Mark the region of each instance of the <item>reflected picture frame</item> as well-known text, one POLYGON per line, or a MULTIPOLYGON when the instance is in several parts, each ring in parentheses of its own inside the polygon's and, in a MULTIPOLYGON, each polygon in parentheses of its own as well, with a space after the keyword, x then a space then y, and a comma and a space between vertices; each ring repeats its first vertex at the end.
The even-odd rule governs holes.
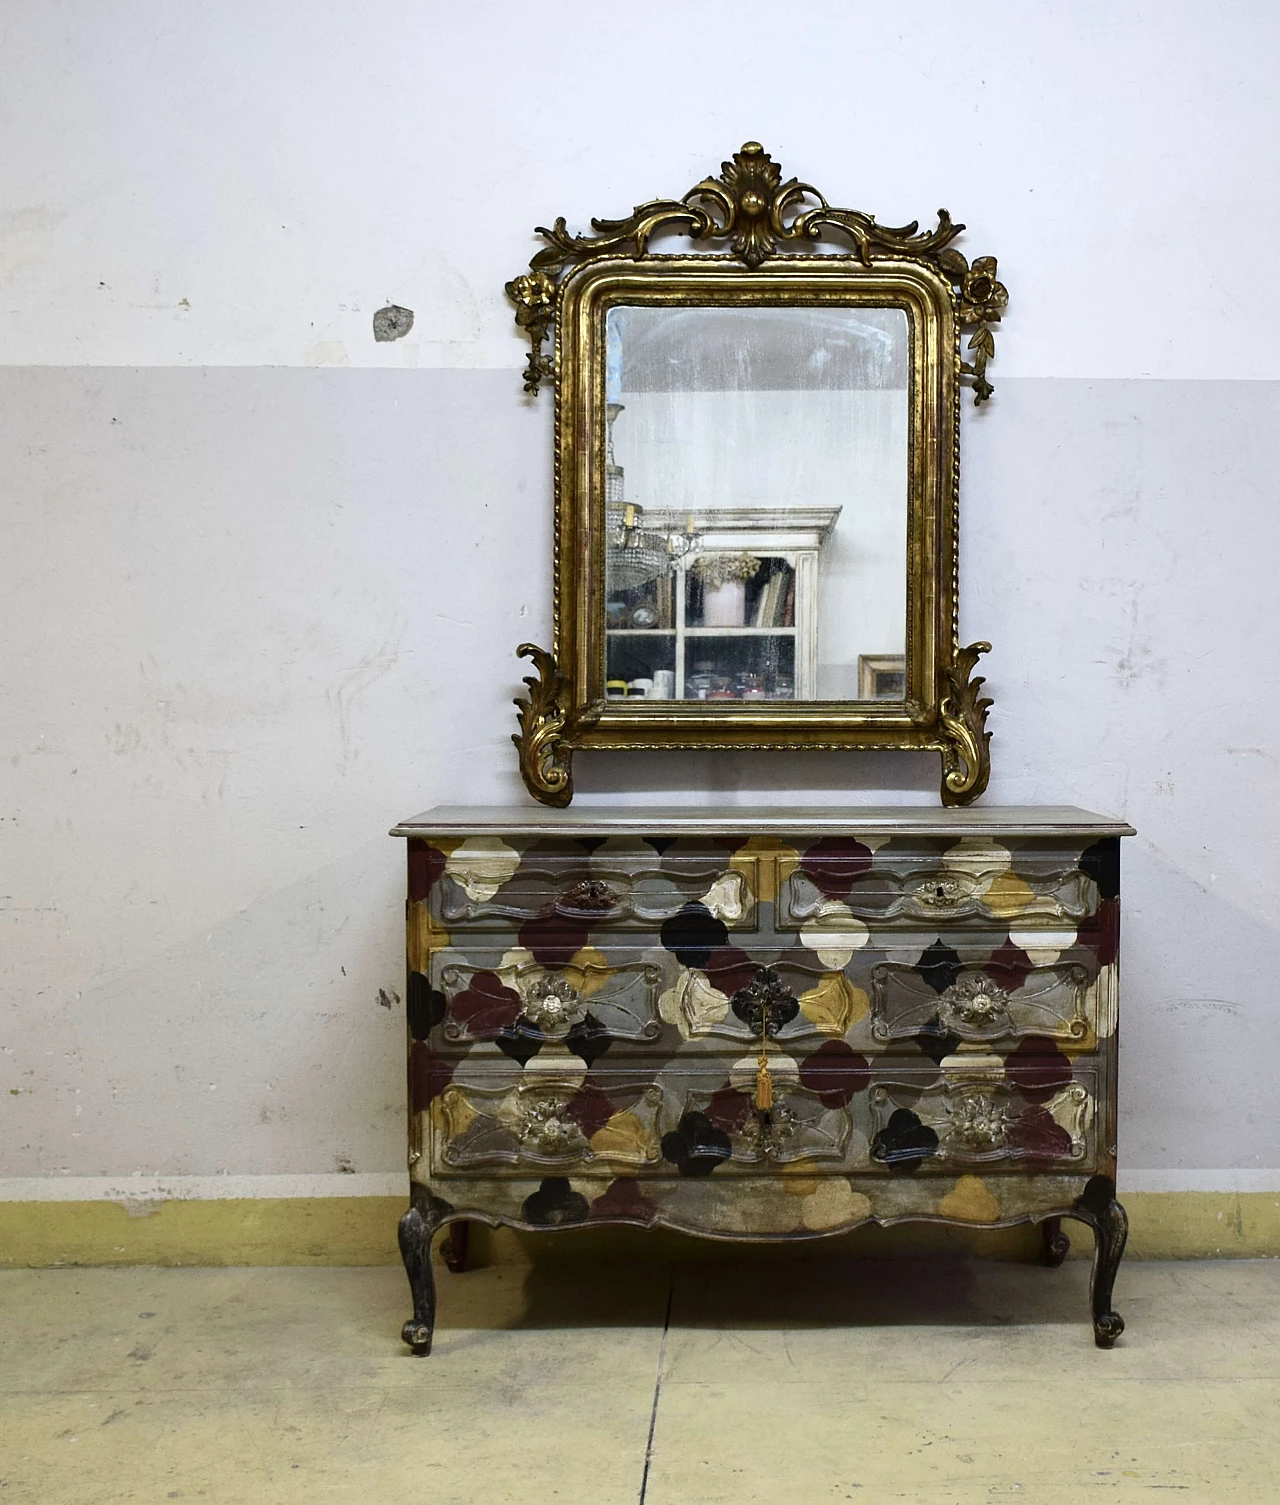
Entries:
POLYGON ((864 701, 896 700, 900 698, 905 686, 906 662, 905 655, 858 655, 858 699, 864 701))
POLYGON ((989 776, 988 706, 973 669, 988 643, 959 646, 957 597, 961 383, 969 378, 979 403, 992 394, 985 368, 995 349, 990 327, 1008 301, 991 257, 970 263, 950 244, 961 229, 941 210, 937 230, 887 229, 860 212, 834 209, 809 185, 782 180, 780 170, 755 142, 680 200, 653 200, 622 221, 592 221, 594 235, 570 236, 562 219, 541 234, 549 244, 507 288, 532 347, 524 377, 527 393, 551 383, 555 401, 555 542, 552 646, 520 645, 519 654, 534 661, 514 738, 526 787, 542 803, 565 806, 572 798, 572 755, 578 749, 778 749, 897 748, 940 752, 944 804, 966 804, 984 792, 989 776), (606 683, 606 495, 609 423, 607 322, 610 309, 635 306, 682 308, 897 308, 906 315, 909 346, 904 693, 893 701, 862 695, 856 700, 675 700, 621 696, 606 683), (694 254, 656 253, 649 246, 655 233, 673 230, 729 248, 694 254), (852 252, 832 245, 839 237, 854 243, 852 252))

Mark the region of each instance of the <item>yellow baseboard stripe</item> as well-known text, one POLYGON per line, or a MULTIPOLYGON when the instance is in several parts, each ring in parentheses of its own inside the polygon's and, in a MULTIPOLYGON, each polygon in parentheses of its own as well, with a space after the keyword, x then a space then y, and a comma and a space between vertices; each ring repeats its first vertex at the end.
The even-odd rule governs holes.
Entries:
MULTIPOLYGON (((355 1196, 161 1201, 144 1205, 102 1201, 0 1201, 0 1267, 143 1265, 178 1266, 287 1265, 349 1266, 396 1263, 396 1222, 406 1203, 402 1197, 355 1196)), ((1280 1192, 1131 1192, 1123 1197, 1132 1222, 1128 1258, 1280 1257, 1280 1192)), ((553 1237, 474 1228, 474 1257, 484 1262, 515 1263, 624 1253, 629 1259, 712 1259, 725 1256, 726 1245, 664 1233, 646 1235, 619 1228, 585 1229, 553 1237)), ((891 1229, 871 1228, 801 1246, 751 1246, 738 1251, 748 1257, 908 1254, 940 1249, 1004 1258, 1033 1258, 1039 1246, 1033 1229, 957 1229, 933 1225, 905 1225, 891 1229)), ((1083 1225, 1067 1222, 1075 1257, 1086 1256, 1093 1238, 1083 1225)))

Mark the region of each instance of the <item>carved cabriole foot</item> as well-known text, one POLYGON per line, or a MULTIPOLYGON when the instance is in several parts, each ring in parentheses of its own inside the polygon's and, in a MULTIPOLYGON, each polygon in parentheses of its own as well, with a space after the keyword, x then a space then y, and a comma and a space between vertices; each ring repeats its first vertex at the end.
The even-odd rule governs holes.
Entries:
POLYGON ((943 766, 941 797, 945 806, 968 805, 986 790, 990 775, 990 733, 985 730, 988 709, 994 701, 978 694, 985 678, 970 676, 980 656, 992 650, 989 642, 977 642, 957 651, 955 664, 945 671, 949 689, 940 707, 943 741, 941 749, 943 766))
POLYGON ((467 1269, 470 1224, 465 1221, 460 1221, 449 1225, 444 1241, 442 1251, 445 1264, 452 1273, 461 1273, 467 1269))
POLYGON ((1044 1220, 1039 1226, 1043 1245, 1043 1262, 1052 1269, 1061 1265, 1070 1249, 1070 1241, 1067 1235, 1062 1232, 1061 1218, 1055 1217, 1044 1220))
POLYGON ((429 1355, 432 1344, 436 1305, 435 1281, 431 1263, 431 1244, 438 1224, 424 1215, 417 1207, 411 1207, 401 1218, 398 1231, 400 1251, 413 1298, 413 1316, 402 1327, 402 1340, 419 1356, 429 1355))
POLYGON ((518 656, 533 660, 537 675, 523 677, 530 695, 515 700, 520 730, 512 739, 518 749, 521 773, 526 787, 536 800, 555 807, 567 807, 572 799, 572 749, 564 739, 567 725, 568 681, 551 653, 531 643, 523 643, 517 650, 518 656))
POLYGON ((1091 1306, 1096 1344, 1102 1348, 1110 1348, 1124 1330, 1124 1321, 1111 1305, 1115 1277, 1124 1251, 1128 1233, 1127 1213, 1115 1197, 1115 1184, 1109 1177, 1093 1176, 1075 1205, 1075 1215, 1093 1227, 1095 1234, 1095 1250, 1091 1286, 1091 1306))

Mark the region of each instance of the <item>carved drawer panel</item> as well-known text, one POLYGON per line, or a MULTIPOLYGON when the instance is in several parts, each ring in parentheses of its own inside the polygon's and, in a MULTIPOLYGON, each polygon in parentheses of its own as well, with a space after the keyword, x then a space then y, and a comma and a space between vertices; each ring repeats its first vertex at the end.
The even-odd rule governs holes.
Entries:
POLYGON ((831 1039, 845 1039, 859 1051, 883 1053, 901 1045, 916 1045, 933 1058, 962 1041, 1000 1043, 1008 1050, 1030 1037, 1056 1041, 1076 1054, 1092 1052, 1114 1029, 1114 973, 1098 969, 1089 951, 1077 947, 1040 966, 1008 941, 991 937, 958 950, 939 940, 888 950, 870 945, 852 955, 802 948, 753 954, 732 946, 673 950, 653 936, 651 946, 585 947, 567 957, 561 952, 447 947, 430 954, 427 974, 409 974, 409 1006, 412 1034, 446 1056, 476 1052, 526 1063, 541 1052, 566 1051, 588 1064, 613 1065, 626 1056, 739 1055, 758 1044, 762 1028, 781 1050, 799 1056, 831 1039))
POLYGON ((522 1064, 549 1047, 562 1047, 591 1064, 608 1052, 610 1062, 631 1053, 670 1055, 688 1048, 737 1056, 759 1041, 763 1009, 767 1011, 767 1034, 788 1050, 840 1035, 867 1013, 867 994, 808 950, 785 951, 766 964, 735 948, 669 950, 656 935, 648 948, 588 948, 544 962, 522 947, 508 951, 447 947, 431 954, 428 974, 410 974, 410 1009, 414 1038, 427 1039, 444 1055, 490 1046, 522 1064))
POLYGON ((923 1169, 940 1173, 948 1167, 979 1167, 993 1171, 1052 1165, 1087 1170, 1096 1165, 1096 1076, 1090 1067, 1056 1083, 1049 1079, 1032 1088, 1001 1076, 922 1079, 904 1074, 886 1080, 883 1071, 869 1092, 873 1122, 871 1159, 893 1171, 923 1169))
POLYGON ((662 1163, 661 1126, 662 1087, 653 1080, 620 1076, 609 1079, 607 1092, 580 1079, 558 1080, 511 1078, 505 1074, 471 1084, 448 1083, 433 1104, 429 1119, 431 1171, 441 1176, 475 1171, 609 1177, 660 1170, 662 1163))
POLYGON ((1093 1066, 1057 1071, 1051 1057, 1006 1071, 1004 1062, 962 1060, 941 1072, 821 1050, 800 1061, 771 1050, 772 1103, 766 1113, 756 1109, 757 1058, 751 1055, 698 1069, 590 1071, 560 1063, 530 1070, 488 1067, 440 1073, 422 1115, 431 1174, 700 1177, 772 1176, 792 1170, 810 1175, 960 1174, 966 1168, 994 1172, 1051 1166, 1086 1172, 1096 1163, 1097 1080, 1093 1066))
POLYGON ((447 931, 465 929, 581 935, 584 941, 596 931, 654 930, 688 906, 698 905, 727 928, 748 931, 756 927, 756 858, 734 858, 732 846, 707 840, 618 838, 601 842, 555 842, 547 840, 517 844, 494 838, 472 838, 447 853, 422 844, 419 849, 424 881, 419 885, 434 923, 447 931))
POLYGON ((810 1173, 847 1173, 869 1165, 865 1099, 856 1112, 849 1106, 855 1090, 809 1089, 793 1077, 780 1079, 773 1107, 766 1117, 753 1108, 754 1064, 745 1060, 738 1068, 699 1073, 675 1072, 654 1077, 622 1072, 571 1075, 497 1072, 445 1083, 427 1116, 432 1174, 446 1175, 476 1172, 612 1178, 620 1174, 669 1177, 775 1173, 800 1164, 810 1173))
POLYGON ((762 1027, 781 1048, 791 1050, 842 1034, 867 1011, 865 991, 851 984, 839 969, 832 970, 813 952, 797 949, 780 953, 763 953, 771 958, 765 962, 738 952, 719 952, 707 959, 703 968, 680 967, 659 1000, 663 1018, 675 1025, 679 1038, 724 1052, 741 1052, 759 1042, 762 1027))
POLYGON ((1101 895, 1110 891, 1110 853, 1071 846, 1012 846, 971 838, 957 843, 926 846, 887 842, 874 849, 851 838, 833 838, 794 845, 794 855, 780 859, 776 924, 781 931, 837 927, 847 918, 863 923, 917 926, 1010 923, 1024 927, 1055 923, 1077 925, 1095 912, 1101 895))
POLYGON ((624 1045, 652 1047, 664 1033, 659 1003, 665 969, 639 952, 613 953, 608 960, 596 951, 575 953, 575 961, 559 966, 541 964, 530 952, 474 953, 448 948, 432 955, 426 1029, 445 1053, 468 1049, 479 1042, 492 1042, 513 1059, 523 1062, 546 1046, 562 1046, 590 1060, 604 1049, 624 1045))
POLYGON ((1114 974, 1100 972, 1091 954, 1077 946, 1064 955, 1048 949, 1055 961, 1037 966, 1002 933, 958 950, 941 940, 888 950, 871 944, 857 951, 795 949, 772 954, 766 963, 742 955, 711 958, 703 969, 685 968, 662 991, 658 1005, 664 1020, 674 1024, 683 1040, 719 1049, 744 1048, 759 1039, 762 1008, 767 1010, 767 1033, 781 1048, 793 1052, 844 1036, 861 1049, 881 1052, 909 1042, 969 1041, 1014 1043, 1029 1036, 1048 1038, 1087 1052, 1114 1029, 1114 974))
POLYGON ((852 1102, 855 1087, 847 1093, 815 1090, 783 1075, 774 1076, 774 1101, 767 1115, 754 1109, 754 1060, 744 1059, 720 1086, 690 1085, 675 1095, 678 1114, 664 1143, 664 1152, 678 1174, 704 1174, 718 1168, 723 1173, 771 1174, 801 1166, 811 1174, 849 1173, 865 1163, 868 1140, 852 1102))
POLYGON ((955 1036, 964 1041, 994 1041, 1032 1035, 1067 1041, 1085 1040, 1090 1031, 1090 971, 1078 962, 1021 968, 959 963, 948 976, 952 979, 939 978, 926 968, 881 960, 872 967, 872 1036, 880 1043, 942 1034, 955 1036))

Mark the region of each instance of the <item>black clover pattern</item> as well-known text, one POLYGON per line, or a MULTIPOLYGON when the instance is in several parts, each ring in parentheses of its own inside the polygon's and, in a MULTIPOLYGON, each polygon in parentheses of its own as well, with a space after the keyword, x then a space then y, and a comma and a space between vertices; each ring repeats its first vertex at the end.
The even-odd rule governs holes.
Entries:
POLYGON ((941 994, 956 981, 961 971, 961 959, 953 948, 944 944, 941 939, 936 939, 920 956, 916 969, 920 976, 936 993, 941 994))
POLYGON ((755 1037, 765 1033, 773 1037, 800 1012, 799 1003, 775 970, 770 967, 761 967, 750 984, 738 990, 732 997, 731 1006, 735 1015, 744 1022, 755 1037))
POLYGON ((716 917, 701 903, 695 901, 686 904, 676 913, 663 922, 660 933, 663 947, 676 956, 683 966, 696 969, 704 969, 712 952, 728 943, 728 931, 724 922, 716 917))
POLYGON ((567 1049, 582 1059, 589 1068, 602 1055, 608 1050, 613 1041, 606 1026, 594 1015, 588 1011, 571 1027, 564 1040, 567 1049))
POLYGON ((922 1123, 915 1113, 907 1109, 899 1108, 894 1111, 885 1127, 876 1134, 871 1145, 872 1158, 886 1165, 895 1173, 911 1173, 917 1170, 921 1162, 934 1154, 938 1146, 937 1134, 922 1123))
POLYGON ((1084 850, 1079 859, 1079 868, 1097 884, 1100 898, 1104 900, 1118 898, 1120 890, 1120 838, 1110 837, 1098 840, 1084 850))
POLYGON ((962 1036, 945 1030, 935 1014, 913 1037, 913 1042, 920 1051, 936 1065, 940 1065, 944 1058, 954 1053, 962 1043, 962 1036))
POLYGON ((447 1010, 447 1001, 442 993, 433 989, 427 976, 417 971, 409 973, 406 1007, 410 1037, 415 1040, 426 1040, 433 1029, 444 1020, 447 1010))
POLYGON ((589 1211, 589 1205, 585 1197, 573 1190, 567 1177, 547 1177, 542 1180, 538 1191, 530 1195, 522 1204, 521 1217, 532 1225, 549 1227, 570 1225, 586 1221, 589 1211))
POLYGON ((681 1176, 707 1176, 720 1164, 731 1157, 732 1150, 729 1134, 715 1125, 704 1112, 688 1111, 682 1115, 677 1128, 664 1135, 661 1142, 663 1158, 676 1165, 681 1176))
MULTIPOLYGON (((563 1037, 563 1043, 569 1051, 580 1057, 589 1069, 609 1048, 614 1041, 606 1026, 588 1010, 563 1037)), ((498 1033, 494 1042, 500 1050, 523 1067, 540 1051, 547 1038, 539 1027, 522 1014, 513 1023, 502 1028, 498 1033)))
POLYGON ((512 1024, 505 1026, 498 1032, 494 1042, 501 1051, 523 1067, 542 1047, 544 1038, 540 1029, 522 1013, 512 1024))

